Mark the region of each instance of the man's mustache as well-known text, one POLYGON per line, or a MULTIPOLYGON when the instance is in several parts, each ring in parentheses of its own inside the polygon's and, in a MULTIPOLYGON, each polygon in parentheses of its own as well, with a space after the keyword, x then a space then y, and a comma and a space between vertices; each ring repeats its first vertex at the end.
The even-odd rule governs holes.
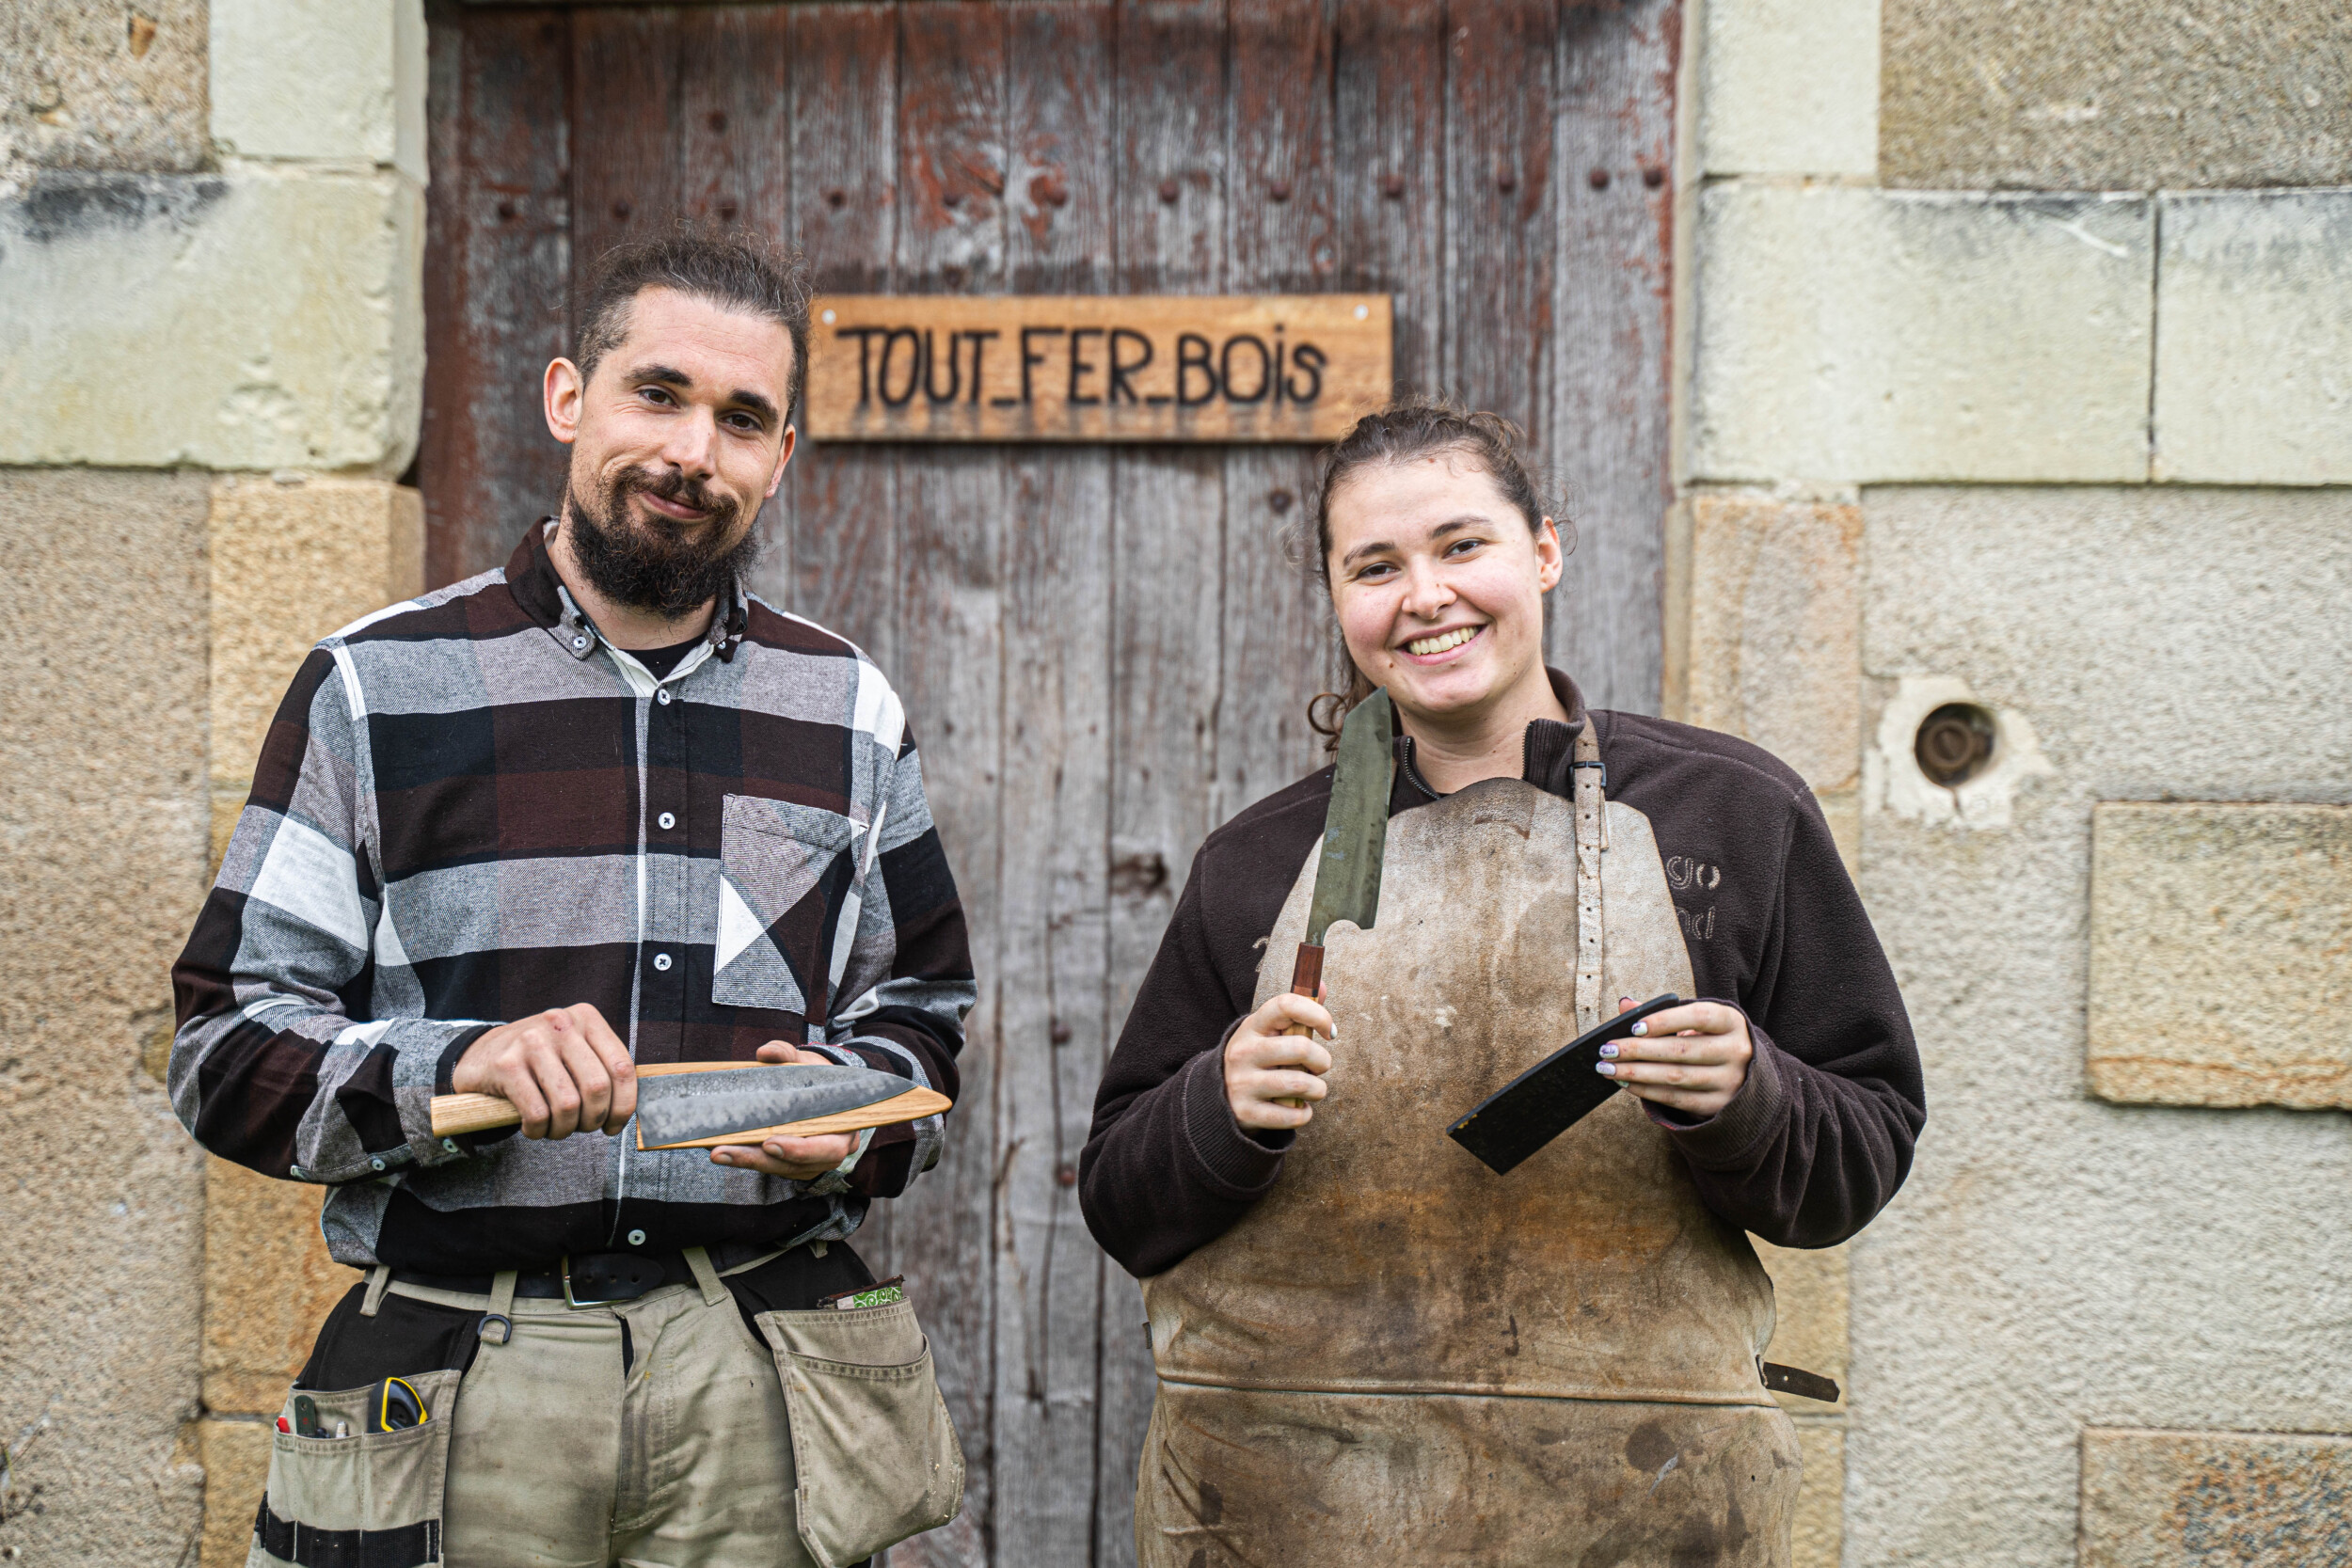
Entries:
MULTIPOLYGON (((712 494, 701 482, 675 470, 660 471, 631 467, 618 477, 614 485, 615 499, 625 499, 629 493, 642 493, 707 514, 707 520, 723 524, 732 522, 737 508, 731 499, 712 494)), ((680 526, 676 520, 655 515, 658 522, 674 529, 680 526)))

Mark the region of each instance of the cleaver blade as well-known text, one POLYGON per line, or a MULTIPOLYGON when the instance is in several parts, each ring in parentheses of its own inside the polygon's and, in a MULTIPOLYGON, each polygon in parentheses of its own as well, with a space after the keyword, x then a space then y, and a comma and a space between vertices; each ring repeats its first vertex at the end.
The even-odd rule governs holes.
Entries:
POLYGON ((637 1115, 640 1147, 647 1149, 782 1126, 873 1105, 917 1087, 905 1078, 866 1068, 795 1063, 641 1077, 637 1115))

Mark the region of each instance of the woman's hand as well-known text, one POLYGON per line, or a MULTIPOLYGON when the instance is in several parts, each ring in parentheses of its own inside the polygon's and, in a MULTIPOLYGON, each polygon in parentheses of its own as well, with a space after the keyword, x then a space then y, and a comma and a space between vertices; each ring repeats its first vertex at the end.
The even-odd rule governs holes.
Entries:
MULTIPOLYGON (((716 1164, 803 1181, 815 1180, 839 1165, 856 1145, 858 1133, 850 1132, 805 1137, 769 1137, 757 1146, 723 1146, 711 1149, 711 1159, 716 1164)), ((779 1041, 771 1041, 758 1049, 755 1059, 764 1064, 837 1065, 829 1057, 779 1041)))
POLYGON ((1247 1018, 1228 1039, 1224 1053, 1224 1080, 1229 1105, 1243 1129, 1281 1132, 1305 1126, 1312 1117, 1311 1104, 1326 1097, 1328 1089, 1321 1075, 1328 1071, 1332 1057, 1323 1041, 1335 1037, 1335 1025, 1328 1012, 1315 1001, 1291 993, 1277 994, 1247 1018), (1313 1034, 1285 1035, 1284 1029, 1304 1024, 1313 1034))
MULTIPOLYGON (((1665 1009, 1632 1025, 1637 1037, 1602 1044, 1597 1071, 1613 1078, 1641 1098, 1704 1120, 1720 1113, 1743 1084, 1754 1051, 1746 1019, 1738 1009, 1718 1003, 1695 1002, 1665 1009)), ((1620 1013, 1633 1008, 1632 999, 1621 997, 1620 1013)))

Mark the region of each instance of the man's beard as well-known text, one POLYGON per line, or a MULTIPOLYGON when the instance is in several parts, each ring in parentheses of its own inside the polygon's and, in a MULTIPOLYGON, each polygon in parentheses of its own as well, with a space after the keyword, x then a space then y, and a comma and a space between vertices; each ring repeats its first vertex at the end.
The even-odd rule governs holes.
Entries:
POLYGON ((738 506, 679 473, 656 474, 634 467, 615 473, 605 486, 597 507, 591 507, 576 486, 567 485, 566 506, 571 524, 571 551, 591 586, 607 599, 671 620, 679 620, 717 596, 748 569, 761 550, 756 528, 747 529, 732 546, 718 547, 736 523, 738 506), (693 536, 656 512, 638 523, 628 515, 630 494, 647 494, 707 513, 693 536))

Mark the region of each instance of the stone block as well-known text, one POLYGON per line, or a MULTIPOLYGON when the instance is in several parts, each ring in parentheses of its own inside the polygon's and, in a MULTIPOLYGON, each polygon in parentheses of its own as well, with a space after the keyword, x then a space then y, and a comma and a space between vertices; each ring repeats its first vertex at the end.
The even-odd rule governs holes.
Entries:
POLYGON ((2343 1025, 2352 1015, 2352 805, 2109 802, 2093 812, 2087 1068, 2092 1092, 2119 1102, 2352 1108, 2352 1040, 2343 1025))
POLYGON ((323 1190, 311 1184, 275 1180, 215 1157, 206 1159, 205 1273, 202 1367, 204 1404, 211 1412, 275 1417, 331 1307, 362 1275, 329 1259, 317 1224, 323 1190))
POLYGON ((211 773, 215 787, 242 795, 268 725, 304 656, 319 639, 384 606, 422 592, 422 515, 419 493, 388 482, 243 476, 220 479, 213 493, 209 533, 212 613, 211 693, 211 773))
POLYGON ((2352 1562, 2352 1436, 2204 1431, 2141 1431, 2090 1427, 2081 1436, 2081 1568, 2311 1568, 2352 1562))
POLYGON ((2158 272, 2153 474, 2158 479, 2203 483, 2312 484, 2352 483, 2352 191, 2165 197, 2158 272))
POLYGON ((1700 195, 1689 477, 1699 482, 1850 483, 1899 481, 2144 481, 2146 472, 2153 250, 2153 203, 2136 198, 1916 195, 1735 180, 1714 183, 1700 195))
POLYGON ((1700 11, 1698 127, 1701 166, 1705 174, 1872 175, 1877 166, 1881 0, 1739 0, 1708 5, 1700 11))
POLYGON ((1860 756, 1858 564, 1863 525, 1860 506, 1787 502, 1751 495, 1702 494, 1692 498, 1687 721, 1742 736, 1776 754, 1819 792, 1837 791, 1854 783, 1860 756))
POLYGON ((269 469, 294 467, 400 472, 415 448, 421 384, 421 191, 398 174, 331 176, 247 169, 229 176, 43 175, 22 198, 0 203, 0 395, 16 413, 0 425, 0 463, 269 469))
POLYGON ((0 187, 12 173, 40 167, 188 172, 203 167, 206 158, 206 0, 142 0, 135 7, 86 4, 15 4, 0 8, 0 187))
MULTIPOLYGON (((1848 1379, 1850 1293, 1848 1257, 1845 1247, 1812 1250, 1780 1248, 1752 1237, 1757 1254, 1775 1285, 1776 1328, 1765 1359, 1834 1378, 1844 1394, 1848 1379)), ((1845 1409, 1844 1398, 1834 1404, 1784 1393, 1775 1397, 1794 1416, 1822 1416, 1845 1409)))
POLYGON ((1956 4, 1951 0, 1884 0, 1879 167, 1884 184, 1932 188, 2135 189, 2340 184, 2352 162, 2352 29, 2340 0, 2182 0, 2155 8, 2137 0, 2074 0, 2065 5, 1956 4))
POLYGON ((234 1420, 208 1418, 200 1422, 200 1451, 205 1473, 204 1507, 198 1568, 244 1568, 252 1537, 255 1519, 265 1489, 272 1449, 272 1427, 261 1419, 234 1420))
POLYGON ((1844 1555, 1843 1499, 1846 1479, 1844 1421, 1837 1418, 1799 1418, 1795 1421, 1803 1471, 1793 1521, 1790 1561, 1793 1568, 1840 1568, 1844 1555))
POLYGON ((211 129, 223 151, 248 158, 353 160, 393 166, 421 183, 426 178, 421 133, 425 63, 422 0, 211 0, 211 129))

